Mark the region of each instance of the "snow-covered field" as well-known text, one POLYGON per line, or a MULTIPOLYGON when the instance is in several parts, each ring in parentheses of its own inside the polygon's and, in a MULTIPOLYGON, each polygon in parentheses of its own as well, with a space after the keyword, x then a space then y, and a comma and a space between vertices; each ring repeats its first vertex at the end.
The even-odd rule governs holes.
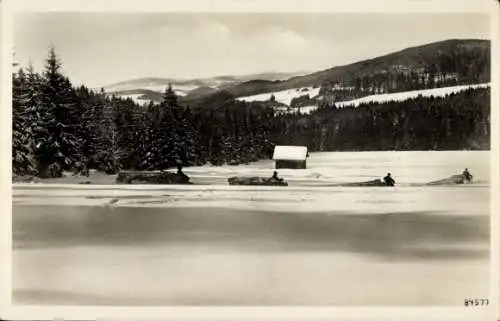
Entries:
MULTIPOLYGON (((188 168, 184 170, 195 185, 164 186, 160 185, 112 185, 115 176, 96 177, 96 183, 105 185, 65 185, 65 178, 52 180, 49 190, 46 185, 28 184, 18 184, 13 191, 14 204, 76 205, 107 206, 114 199, 112 206, 169 207, 195 207, 201 204, 205 207, 228 207, 236 209, 258 209, 266 211, 284 210, 294 212, 345 210, 361 213, 448 209, 450 213, 460 214, 473 212, 480 207, 484 213, 489 205, 482 187, 487 189, 489 179, 488 152, 365 152, 311 153, 308 162, 308 168, 304 170, 281 169, 278 174, 289 183, 288 187, 229 186, 226 179, 233 176, 252 176, 271 177, 274 163, 270 160, 257 162, 249 165, 231 166, 207 166, 188 168), (467 166, 473 174, 477 184, 460 186, 420 186, 426 183, 458 174, 467 166), (391 172, 397 183, 396 187, 388 191, 379 187, 340 187, 335 185, 382 178, 387 172, 391 172), (454 200, 450 206, 449 200, 454 200)), ((79 179, 93 181, 92 177, 79 179)))
POLYGON ((491 84, 479 84, 475 85, 468 85, 454 86, 430 89, 403 92, 382 94, 372 95, 357 99, 349 101, 338 102, 334 104, 338 107, 351 106, 356 107, 363 103, 379 103, 391 101, 403 101, 409 99, 415 98, 419 96, 428 97, 432 96, 437 97, 441 97, 466 90, 470 88, 480 88, 489 87, 491 84))
POLYGON ((248 102, 255 101, 266 101, 270 99, 271 95, 274 95, 276 101, 290 106, 292 99, 308 94, 310 98, 312 98, 318 95, 320 89, 319 87, 315 88, 311 87, 302 87, 296 88, 275 92, 264 93, 260 94, 236 98, 239 100, 248 102))
MULTIPOLYGON (((489 283, 489 152, 370 152, 366 153, 311 153, 306 170, 279 170, 279 175, 289 182, 289 187, 230 186, 225 182, 229 176, 271 176, 273 169, 271 160, 248 165, 216 167, 208 166, 184 169, 196 185, 186 186, 131 185, 76 185, 60 184, 64 179, 47 184, 16 184, 13 188, 13 303, 115 305, 213 305, 450 305, 461 306, 465 297, 487 297, 489 283), (414 185, 460 173, 467 166, 479 183, 461 186, 418 186, 414 185), (381 177, 390 170, 399 185, 392 187, 339 187, 330 185, 341 182, 363 181, 381 177)), ((112 177, 89 177, 91 181, 112 184, 112 177)))

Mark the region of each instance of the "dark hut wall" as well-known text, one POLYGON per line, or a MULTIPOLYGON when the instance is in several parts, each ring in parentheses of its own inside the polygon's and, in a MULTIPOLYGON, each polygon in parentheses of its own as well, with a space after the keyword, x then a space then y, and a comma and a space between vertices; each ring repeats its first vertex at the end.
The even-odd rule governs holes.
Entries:
POLYGON ((275 164, 275 168, 278 169, 283 169, 281 168, 288 169, 306 169, 306 161, 304 160, 276 160, 275 164))

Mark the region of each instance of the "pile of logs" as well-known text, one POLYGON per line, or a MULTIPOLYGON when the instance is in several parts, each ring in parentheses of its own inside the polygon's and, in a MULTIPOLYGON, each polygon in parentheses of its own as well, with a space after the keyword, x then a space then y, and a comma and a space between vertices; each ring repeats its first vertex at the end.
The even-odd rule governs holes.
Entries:
POLYGON ((122 184, 192 184, 187 176, 179 175, 177 173, 163 172, 157 172, 135 171, 120 171, 116 179, 116 182, 122 184))
POLYGON ((274 186, 288 186, 288 183, 287 183, 282 180, 271 179, 267 178, 255 177, 230 177, 227 182, 231 185, 253 185, 274 186))
POLYGON ((426 184, 429 185, 455 185, 469 183, 471 182, 467 181, 466 181, 464 176, 462 175, 453 175, 448 178, 432 182, 426 184))

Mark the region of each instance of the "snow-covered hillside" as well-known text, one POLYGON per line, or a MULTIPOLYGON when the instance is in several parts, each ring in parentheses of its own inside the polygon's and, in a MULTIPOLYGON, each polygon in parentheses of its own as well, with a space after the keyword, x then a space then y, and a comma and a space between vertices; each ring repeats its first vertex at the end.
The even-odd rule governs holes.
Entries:
POLYGON ((319 94, 320 88, 308 87, 301 88, 296 88, 275 92, 271 92, 259 94, 243 97, 236 98, 241 101, 251 102, 252 101, 266 101, 270 99, 271 95, 274 95, 276 101, 285 104, 289 106, 291 103, 292 99, 297 98, 301 96, 309 94, 309 98, 313 98, 319 94))
MULTIPOLYGON (((464 85, 438 88, 421 90, 371 95, 357 99, 347 101, 335 102, 336 107, 352 106, 356 107, 363 103, 381 103, 391 101, 403 101, 409 99, 415 98, 419 96, 428 97, 432 96, 437 97, 443 97, 447 95, 460 92, 472 88, 479 88, 490 87, 489 83, 484 84, 464 85)), ((303 88, 296 88, 275 92, 270 92, 237 98, 238 100, 247 102, 256 101, 268 101, 273 94, 277 102, 290 106, 292 99, 308 94, 311 99, 317 97, 319 93, 319 88, 307 87, 303 88)), ((299 108, 290 108, 288 109, 281 107, 277 110, 278 112, 295 113, 299 111, 304 114, 308 114, 319 107, 313 103, 299 108)))
MULTIPOLYGON (((428 97, 432 96, 437 97, 441 97, 466 90, 472 88, 482 88, 489 87, 490 83, 483 83, 485 84, 463 85, 430 89, 391 93, 379 94, 367 96, 353 100, 337 102, 335 103, 336 107, 352 106, 356 107, 364 103, 381 103, 391 101, 402 101, 415 98, 419 96, 428 97)), ((269 101, 273 94, 276 101, 283 104, 290 106, 292 99, 307 95, 312 99, 318 98, 320 88, 308 87, 296 88, 275 92, 269 92, 248 96, 235 98, 238 100, 247 102, 258 101, 269 101)), ((140 99, 142 94, 123 94, 118 95, 123 98, 130 98, 140 105, 145 105, 149 103, 149 99, 140 99)), ((174 90, 178 96, 185 96, 188 91, 195 89, 195 86, 187 85, 181 85, 177 86, 173 85, 174 90)), ((308 114, 318 108, 317 104, 311 102, 306 105, 301 107, 300 112, 304 114, 308 114)), ((276 111, 287 113, 295 113, 299 111, 298 108, 277 107, 276 111)), ((160 86, 152 84, 150 87, 143 87, 145 89, 161 91, 160 86)))
POLYGON ((409 99, 415 98, 419 96, 428 97, 432 96, 437 97, 444 97, 444 96, 466 90, 470 88, 481 88, 488 87, 491 85, 489 83, 487 84, 465 85, 422 90, 382 94, 372 95, 357 99, 348 101, 344 101, 335 103, 336 107, 352 106, 356 107, 363 103, 371 103, 369 102, 379 103, 391 101, 403 101, 409 99))

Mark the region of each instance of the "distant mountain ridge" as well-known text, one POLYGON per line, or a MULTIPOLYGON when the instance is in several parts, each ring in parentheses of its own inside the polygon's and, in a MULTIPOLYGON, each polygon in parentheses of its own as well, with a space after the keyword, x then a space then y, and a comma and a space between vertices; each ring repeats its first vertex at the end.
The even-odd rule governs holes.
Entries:
MULTIPOLYGON (((161 93, 170 83, 183 102, 196 104, 196 101, 221 91, 235 97, 244 97, 295 89, 298 93, 304 87, 326 89, 338 86, 342 88, 353 87, 359 88, 364 87, 388 86, 389 81, 395 83, 405 81, 405 77, 417 77, 418 82, 423 81, 420 77, 443 79, 441 83, 435 83, 429 87, 444 87, 448 86, 490 82, 490 75, 491 45, 489 40, 469 39, 451 39, 407 48, 396 52, 346 65, 331 68, 311 73, 266 73, 243 76, 223 76, 186 80, 179 80, 164 78, 143 78, 126 81, 104 87, 105 91, 124 97, 140 98, 144 101, 159 101, 161 93)), ((387 91, 401 91, 419 89, 424 88, 409 88, 401 90, 400 84, 395 84, 387 91)), ((408 81, 416 83, 414 78, 408 81)))
POLYGON ((269 81, 256 83, 248 82, 226 89, 232 94, 237 97, 259 94, 259 93, 279 91, 288 89, 312 86, 320 86, 326 83, 337 82, 353 82, 357 78, 384 72, 396 68, 415 70, 435 65, 441 59, 449 58, 450 60, 459 59, 467 55, 467 58, 482 55, 487 56, 487 64, 482 68, 479 82, 488 82, 490 78, 490 40, 466 39, 451 39, 418 46, 412 47, 382 56, 342 66, 334 67, 306 75, 293 77, 285 81, 269 81))
POLYGON ((270 72, 264 73, 245 75, 227 75, 203 78, 187 79, 162 78, 158 77, 151 77, 132 79, 108 85, 103 87, 106 92, 119 94, 125 92, 128 94, 140 93, 141 90, 150 90, 158 92, 163 92, 170 83, 174 89, 179 95, 184 96, 194 91, 194 94, 204 94, 256 79, 266 80, 267 81, 284 80, 298 75, 307 74, 307 72, 276 73, 270 72))

